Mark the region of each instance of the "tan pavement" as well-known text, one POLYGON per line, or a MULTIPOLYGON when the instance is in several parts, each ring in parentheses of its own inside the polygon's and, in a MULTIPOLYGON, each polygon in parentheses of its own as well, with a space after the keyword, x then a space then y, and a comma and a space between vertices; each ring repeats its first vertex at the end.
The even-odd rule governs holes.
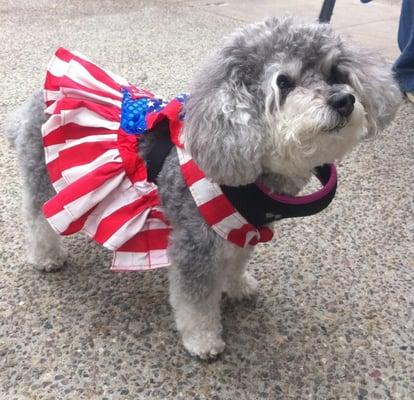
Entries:
MULTIPOLYGON (((380 51, 388 60, 393 61, 399 54, 397 43, 398 22, 401 4, 401 0, 375 1, 365 4, 357 0, 337 0, 331 22, 340 31, 350 36, 356 41, 380 51)), ((249 22, 259 20, 271 15, 295 15, 307 18, 317 18, 322 4, 322 0, 229 0, 225 1, 203 0, 181 0, 179 4, 201 9, 209 13, 249 22)))

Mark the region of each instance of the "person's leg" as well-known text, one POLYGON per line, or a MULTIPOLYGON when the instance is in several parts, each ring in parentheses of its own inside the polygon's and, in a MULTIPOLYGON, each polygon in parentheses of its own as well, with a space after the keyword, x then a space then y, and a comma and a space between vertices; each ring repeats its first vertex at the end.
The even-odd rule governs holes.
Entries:
POLYGON ((397 79, 403 92, 410 92, 414 94, 414 0, 403 0, 400 18, 398 37, 398 43, 401 51, 401 55, 396 61, 393 68, 397 79))

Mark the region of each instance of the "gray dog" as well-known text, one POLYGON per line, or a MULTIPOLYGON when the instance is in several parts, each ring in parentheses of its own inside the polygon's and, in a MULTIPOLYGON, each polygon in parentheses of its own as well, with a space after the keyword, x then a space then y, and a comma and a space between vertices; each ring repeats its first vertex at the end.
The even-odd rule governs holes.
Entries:
MULTIPOLYGON (((389 124, 396 112, 401 96, 388 65, 376 54, 349 44, 338 36, 329 25, 309 24, 291 18, 281 19, 272 18, 239 30, 230 36, 223 47, 206 60, 194 80, 190 96, 184 106, 185 114, 181 138, 186 150, 211 182, 232 187, 252 184, 259 179, 273 192, 296 196, 308 181, 316 167, 341 159, 363 138, 375 134, 389 124)), ((173 147, 158 174, 157 185, 163 209, 172 227, 168 245, 169 256, 173 263, 169 271, 170 300, 185 348, 192 354, 204 358, 214 357, 226 347, 221 335, 220 304, 222 293, 238 300, 256 292, 257 282, 245 269, 253 246, 240 247, 218 235, 200 214, 181 172, 178 151, 173 147)), ((65 263, 58 236, 50 227, 41 212, 42 205, 55 194, 46 170, 41 128, 46 120, 43 95, 40 91, 11 116, 7 129, 10 140, 17 150, 24 182, 24 212, 27 225, 28 261, 41 270, 59 269, 65 263)), ((147 138, 140 149, 144 157, 151 140, 147 138)))

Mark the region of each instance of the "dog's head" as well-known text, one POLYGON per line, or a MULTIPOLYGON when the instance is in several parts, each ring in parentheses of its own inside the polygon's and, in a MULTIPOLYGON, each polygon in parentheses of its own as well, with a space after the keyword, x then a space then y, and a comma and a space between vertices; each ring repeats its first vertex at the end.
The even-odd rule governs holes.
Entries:
POLYGON ((378 55, 345 42, 326 24, 307 24, 291 18, 279 19, 271 18, 262 23, 249 26, 232 35, 224 47, 205 62, 196 78, 187 104, 183 136, 184 143, 195 160, 209 178, 218 183, 232 185, 239 185, 254 182, 262 172, 272 172, 287 175, 301 175, 319 165, 340 159, 364 137, 371 136, 386 126, 393 118, 401 98, 400 92, 392 76, 391 69, 378 55))

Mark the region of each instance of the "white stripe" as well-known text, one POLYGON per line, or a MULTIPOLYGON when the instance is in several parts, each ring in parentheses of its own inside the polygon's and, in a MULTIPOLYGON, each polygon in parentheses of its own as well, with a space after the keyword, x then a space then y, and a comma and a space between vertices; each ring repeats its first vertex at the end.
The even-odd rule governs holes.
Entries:
POLYGON ((104 199, 90 215, 87 220, 84 229, 87 233, 93 237, 96 233, 98 227, 101 221, 105 218, 113 213, 120 208, 125 206, 137 200, 138 195, 134 187, 131 183, 129 179, 124 179, 118 189, 114 191, 104 199))
POLYGON ((53 55, 52 59, 51 59, 47 68, 48 71, 53 75, 57 77, 62 77, 66 72, 68 68, 69 63, 62 60, 55 55, 53 55))
POLYGON ((259 239, 260 237, 259 232, 258 234, 257 230, 253 230, 255 231, 251 231, 247 232, 244 245, 243 247, 246 247, 253 238, 259 239))
POLYGON ((94 78, 85 67, 75 60, 71 60, 68 67, 67 71, 65 75, 71 79, 75 82, 80 84, 91 89, 99 90, 110 93, 115 96, 121 99, 123 94, 119 91, 114 89, 102 82, 94 78))
POLYGON ((76 166, 62 171, 62 175, 65 179, 68 184, 70 184, 85 175, 99 167, 107 163, 116 161, 121 162, 119 151, 118 149, 110 149, 92 161, 92 162, 81 165, 76 166))
POLYGON ((59 152, 64 146, 64 144, 58 144, 56 145, 52 145, 45 147, 44 146, 45 152, 45 163, 48 164, 57 158, 58 158, 59 154, 59 152))
MULTIPOLYGON (((129 86, 129 82, 125 79, 112 72, 105 69, 101 67, 98 67, 104 71, 113 79, 119 84, 122 86, 129 86)), ((76 51, 74 51, 71 53, 75 55, 78 57, 95 65, 95 63, 93 62, 87 57, 80 52, 76 51)))
POLYGON ((234 213, 228 216, 221 220, 217 223, 212 226, 212 228, 216 230, 217 229, 219 230, 227 236, 231 230, 240 228, 246 223, 248 223, 244 218, 240 219, 241 215, 239 213, 235 212, 234 213))
MULTIPOLYGON (((54 131, 61 126, 70 123, 75 123, 81 126, 95 127, 99 127, 103 129, 107 129, 116 131, 119 127, 119 122, 115 122, 107 120, 92 111, 82 107, 78 109, 72 110, 62 110, 61 114, 57 114, 51 115, 47 121, 42 125, 42 136, 45 137, 50 133, 54 131)), ((111 135, 101 135, 103 136, 112 137, 117 135, 112 133, 111 135)))
POLYGON ((124 78, 120 76, 113 72, 106 69, 102 68, 112 79, 120 85, 123 86, 130 86, 129 82, 124 78))
POLYGON ((179 157, 180 165, 186 164, 188 161, 192 160, 192 158, 190 154, 188 152, 181 148, 177 147, 177 152, 179 157))
POLYGON ((167 254, 167 250, 152 250, 148 253, 144 252, 114 252, 113 264, 111 270, 116 271, 126 271, 145 270, 163 267, 170 265, 170 261, 167 254))
POLYGON ((75 51, 71 51, 72 54, 86 61, 93 63, 90 59, 81 52, 77 50, 73 50, 75 51))
POLYGON ((67 186, 67 184, 64 178, 60 178, 60 179, 54 182, 53 181, 53 186, 57 192, 59 192, 67 186))
POLYGON ((61 233, 65 231, 73 221, 73 219, 71 215, 65 209, 48 218, 47 219, 47 220, 55 231, 60 234, 61 233))
POLYGON ((75 99, 82 99, 91 100, 96 103, 101 104, 108 104, 113 105, 121 109, 122 102, 120 100, 116 100, 109 97, 99 96, 99 95, 75 88, 71 88, 61 87, 61 92, 65 95, 62 97, 69 97, 75 99))
POLYGON ((62 110, 60 114, 62 118, 62 125, 70 123, 74 123, 82 126, 91 127, 98 127, 105 128, 111 130, 118 130, 120 123, 119 121, 111 121, 100 115, 84 107, 81 107, 76 109, 70 110, 62 110))
POLYGON ((149 219, 148 217, 148 226, 141 230, 141 232, 146 231, 154 230, 159 229, 166 229, 170 228, 170 226, 166 224, 161 220, 157 218, 150 217, 149 219))
MULTIPOLYGON (((64 143, 54 145, 44 146, 45 154, 45 161, 47 165, 54 160, 59 157, 59 152, 79 145, 83 143, 97 142, 108 141, 112 141, 116 142, 117 138, 117 134, 105 134, 101 135, 95 135, 87 136, 83 138, 74 140, 68 140, 64 143)), ((114 159, 110 161, 118 161, 118 160, 114 159)), ((123 162, 120 158, 119 162, 123 162)))
POLYGON ((103 243, 103 246, 112 250, 116 250, 117 249, 139 232, 142 231, 144 226, 147 222, 147 218, 152 209, 149 208, 144 210, 141 214, 134 216, 123 225, 115 232, 112 235, 107 241, 103 243))
MULTIPOLYGON (((61 93, 59 90, 57 91, 48 90, 44 89, 44 94, 45 102, 50 101, 55 101, 61 97, 61 93)), ((50 111, 49 113, 47 108, 45 112, 51 114, 50 111)))
POLYGON ((123 171, 110 179, 106 180, 101 186, 94 190, 67 204, 65 208, 72 216, 73 222, 82 216, 101 201, 120 185, 125 176, 125 172, 123 171))
MULTIPOLYGON (((70 139, 66 140, 66 143, 63 149, 64 150, 66 150, 80 145, 84 143, 98 142, 102 142, 111 141, 116 142, 117 140, 117 134, 102 134, 100 135, 91 135, 78 139, 70 139)), ((118 161, 121 162, 121 160, 118 161)))
POLYGON ((52 102, 54 103, 51 103, 49 107, 47 107, 44 111, 45 114, 49 116, 54 114, 58 103, 55 101, 52 102))
POLYGON ((146 181, 148 180, 144 180, 142 181, 137 181, 133 184, 136 191, 138 192, 139 196, 142 196, 147 194, 154 190, 158 189, 157 188, 156 184, 152 182, 146 181))
POLYGON ((60 114, 54 114, 56 115, 51 115, 47 121, 43 124, 41 129, 42 131, 42 136, 44 137, 46 136, 62 125, 61 121, 61 117, 60 114))
POLYGON ((205 178, 203 178, 191 185, 190 189, 192 193, 197 205, 200 206, 205 203, 219 196, 221 193, 217 191, 214 185, 209 181, 205 178))
MULTIPOLYGON (((159 219, 146 216, 149 214, 146 209, 139 215, 134 216, 128 221, 102 245, 112 250, 115 250, 134 237, 136 234, 157 229, 169 229, 169 226, 159 219), (143 214, 145 214, 143 224, 141 224, 143 214)), ((95 210, 88 218, 87 224, 84 229, 88 235, 94 236, 101 221, 106 217, 117 211, 117 209, 111 209, 107 208, 93 223, 97 225, 93 227, 92 220, 89 224, 90 217, 94 218, 95 210), (94 230, 88 228, 96 228, 94 230)), ((127 206, 129 203, 123 205, 127 206)), ((122 207, 121 205, 118 209, 122 207)))

